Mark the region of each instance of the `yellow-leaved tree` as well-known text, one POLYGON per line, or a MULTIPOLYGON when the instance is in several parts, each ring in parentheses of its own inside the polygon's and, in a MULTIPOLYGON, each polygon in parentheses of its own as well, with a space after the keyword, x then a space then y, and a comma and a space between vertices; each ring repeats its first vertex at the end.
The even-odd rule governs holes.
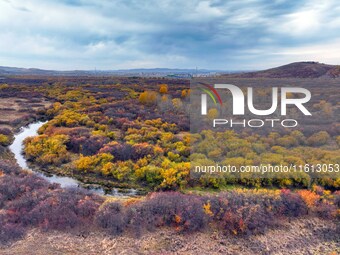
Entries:
POLYGON ((161 84, 160 87, 159 92, 162 94, 167 94, 168 92, 168 85, 166 84, 161 84))
POLYGON ((156 103, 157 102, 157 98, 158 96, 157 92, 153 91, 144 91, 144 92, 140 94, 139 99, 140 103, 147 105, 152 105, 156 103))

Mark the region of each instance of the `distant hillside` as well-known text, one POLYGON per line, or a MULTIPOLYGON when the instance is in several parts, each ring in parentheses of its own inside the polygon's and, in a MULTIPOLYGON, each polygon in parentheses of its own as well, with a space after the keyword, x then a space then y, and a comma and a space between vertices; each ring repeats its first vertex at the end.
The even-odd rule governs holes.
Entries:
POLYGON ((226 76, 230 77, 251 78, 321 78, 319 77, 335 78, 340 77, 340 65, 329 65, 316 62, 296 62, 293 63, 274 68, 269 69, 261 71, 243 73, 235 74, 227 74, 226 76))
POLYGON ((50 70, 46 70, 34 68, 22 68, 12 67, 0 66, 0 75, 4 76, 17 75, 30 75, 53 76, 109 76, 113 75, 126 76, 158 76, 162 77, 167 76, 182 77, 186 77, 188 78, 195 74, 202 75, 211 75, 223 72, 218 70, 194 69, 177 69, 161 68, 139 69, 133 69, 111 70, 76 70, 66 71, 50 70))
POLYGON ((261 71, 241 72, 243 71, 228 71, 199 69, 172 69, 166 68, 134 69, 112 70, 76 70, 68 71, 48 70, 33 68, 21 68, 0 66, 0 76, 23 75, 55 76, 128 76, 151 77, 168 77, 189 78, 196 75, 200 77, 219 75, 236 78, 321 78, 319 77, 335 78, 340 77, 340 65, 329 65, 316 62, 297 62, 261 71))
MULTIPOLYGON (((51 75, 66 74, 71 72, 60 72, 52 70, 46 70, 34 68, 22 68, 14 67, 0 66, 0 75, 51 75)), ((79 71, 71 71, 75 74, 79 71)))

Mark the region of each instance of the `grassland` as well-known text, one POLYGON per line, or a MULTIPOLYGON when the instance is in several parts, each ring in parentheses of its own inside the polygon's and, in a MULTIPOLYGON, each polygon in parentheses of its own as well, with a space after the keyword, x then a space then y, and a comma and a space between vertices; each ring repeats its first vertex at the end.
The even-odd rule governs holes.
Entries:
MULTIPOLYGON (((189 92, 188 80, 155 78, 89 77, 11 77, 4 81, 0 91, 1 133, 6 138, 0 148, 0 222, 2 227, 0 234, 2 248, 0 254, 29 254, 35 245, 34 254, 42 254, 48 250, 52 254, 91 254, 100 250, 103 254, 117 252, 166 254, 171 253, 186 254, 213 253, 235 254, 236 250, 248 254, 260 253, 305 254, 309 251, 313 254, 331 254, 339 251, 339 178, 326 178, 312 179, 307 175, 268 181, 248 179, 190 179, 190 141, 188 116, 189 92), (81 191, 63 189, 17 167, 7 148, 19 127, 39 119, 50 120, 39 131, 39 136, 27 140, 25 146, 26 157, 32 165, 44 171, 77 177, 90 184, 98 183, 107 187, 136 187, 152 193, 142 198, 121 201, 109 199, 81 191)), ((337 87, 320 88, 322 80, 298 80, 315 88, 315 94, 310 106, 320 119, 313 118, 308 129, 293 133, 286 130, 277 131, 274 135, 255 135, 250 132, 217 133, 216 138, 227 135, 229 140, 216 139, 216 144, 220 151, 212 156, 218 161, 229 160, 251 160, 255 162, 264 157, 275 163, 278 158, 280 162, 317 160, 335 163, 339 161, 339 130, 338 117, 339 107, 335 91, 337 87), (225 145, 239 143, 237 150, 225 145), (327 102, 321 100, 329 95, 327 102)), ((196 135, 196 143, 205 157, 210 157, 205 142, 208 132, 203 131, 196 135)), ((254 85, 255 79, 237 79, 231 81, 254 85)), ((293 80, 269 80, 273 84, 293 80)))

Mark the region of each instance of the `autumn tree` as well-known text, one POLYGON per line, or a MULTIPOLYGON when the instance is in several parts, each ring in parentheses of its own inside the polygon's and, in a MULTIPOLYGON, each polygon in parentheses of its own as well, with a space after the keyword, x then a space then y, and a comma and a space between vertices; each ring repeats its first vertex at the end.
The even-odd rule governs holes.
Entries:
POLYGON ((107 153, 101 153, 91 156, 86 156, 80 155, 80 158, 74 162, 75 168, 80 171, 83 172, 93 172, 102 173, 105 175, 107 175, 111 165, 109 164, 114 158, 111 154, 107 153))
POLYGON ((54 124, 57 126, 75 127, 81 125, 86 125, 87 122, 91 120, 90 119, 87 114, 82 114, 72 110, 64 110, 63 112, 55 117, 52 122, 54 124))
POLYGON ((187 89, 183 89, 185 90, 182 90, 181 95, 182 98, 184 98, 188 96, 189 94, 187 89))
POLYGON ((329 117, 333 115, 333 113, 332 104, 328 102, 327 102, 324 100, 319 100, 321 101, 317 104, 314 104, 313 107, 317 109, 322 111, 324 115, 329 117))
POLYGON ((183 107, 183 103, 181 99, 179 98, 176 98, 172 99, 172 101, 173 109, 177 112, 181 111, 183 107))
POLYGON ((209 110, 207 115, 210 121, 211 120, 212 120, 217 118, 219 114, 218 110, 216 108, 213 108, 209 109, 209 110))
POLYGON ((8 137, 9 136, 3 135, 5 134, 0 134, 0 145, 6 146, 9 145, 10 141, 8 137))
POLYGON ((168 92, 168 85, 166 84, 161 84, 160 87, 159 92, 162 94, 167 94, 168 92))
POLYGON ((65 135, 58 135, 50 136, 44 135, 40 135, 35 137, 30 137, 25 140, 25 147, 24 151, 26 155, 29 159, 34 159, 38 163, 43 165, 48 164, 52 164, 59 165, 62 163, 67 162, 69 158, 69 154, 67 151, 66 143, 69 141, 69 137, 65 135))
POLYGON ((307 144, 313 146, 319 146, 327 144, 330 138, 330 135, 325 131, 321 131, 319 132, 314 134, 307 139, 307 144))
POLYGON ((340 136, 338 136, 336 137, 336 141, 338 145, 339 147, 340 145, 340 136))
POLYGON ((144 92, 140 94, 139 98, 139 102, 146 105, 154 105, 157 101, 158 96, 157 92, 151 91, 144 91, 144 92))

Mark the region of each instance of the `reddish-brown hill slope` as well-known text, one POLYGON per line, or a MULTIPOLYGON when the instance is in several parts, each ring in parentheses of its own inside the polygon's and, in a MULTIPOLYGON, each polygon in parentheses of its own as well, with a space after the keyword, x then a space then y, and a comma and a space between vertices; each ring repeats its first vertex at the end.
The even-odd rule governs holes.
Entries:
POLYGON ((252 72, 235 74, 225 75, 230 77, 253 78, 318 78, 322 77, 335 78, 340 77, 340 65, 329 65, 316 62, 297 62, 293 63, 274 68, 269 69, 261 71, 252 72))

